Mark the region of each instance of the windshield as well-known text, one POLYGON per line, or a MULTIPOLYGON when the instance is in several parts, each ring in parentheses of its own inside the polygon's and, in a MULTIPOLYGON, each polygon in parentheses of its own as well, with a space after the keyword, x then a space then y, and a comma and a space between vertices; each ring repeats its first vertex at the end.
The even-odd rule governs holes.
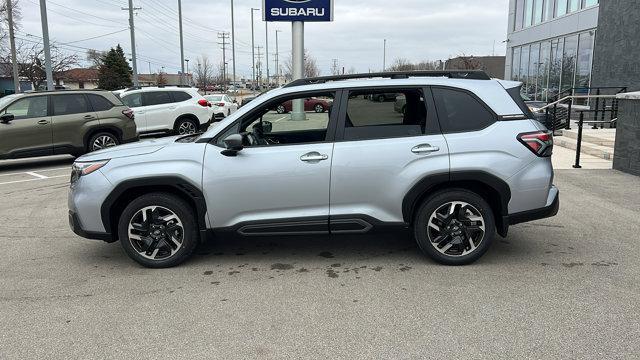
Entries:
POLYGON ((19 97, 21 95, 13 94, 11 95, 10 95, 0 98, 0 109, 2 109, 15 99, 19 97))
POLYGON ((222 100, 222 96, 220 95, 211 95, 209 96, 205 96, 205 100, 206 99, 209 101, 218 102, 222 100))

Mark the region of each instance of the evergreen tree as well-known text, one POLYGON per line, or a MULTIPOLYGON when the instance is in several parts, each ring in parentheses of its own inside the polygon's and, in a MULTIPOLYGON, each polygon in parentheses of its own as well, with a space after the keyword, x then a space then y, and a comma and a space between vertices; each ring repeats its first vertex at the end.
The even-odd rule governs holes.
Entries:
POLYGON ((116 90, 126 88, 132 86, 132 70, 127 61, 124 52, 119 44, 118 44, 116 48, 111 48, 102 58, 99 67, 99 76, 98 87, 105 90, 116 90))

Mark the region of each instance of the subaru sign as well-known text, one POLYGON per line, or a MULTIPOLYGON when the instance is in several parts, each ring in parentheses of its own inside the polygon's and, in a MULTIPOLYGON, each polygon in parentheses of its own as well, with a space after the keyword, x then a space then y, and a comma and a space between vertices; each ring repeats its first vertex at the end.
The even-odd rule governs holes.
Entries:
POLYGON ((333 21, 333 0, 263 0, 263 20, 269 22, 326 22, 333 21))

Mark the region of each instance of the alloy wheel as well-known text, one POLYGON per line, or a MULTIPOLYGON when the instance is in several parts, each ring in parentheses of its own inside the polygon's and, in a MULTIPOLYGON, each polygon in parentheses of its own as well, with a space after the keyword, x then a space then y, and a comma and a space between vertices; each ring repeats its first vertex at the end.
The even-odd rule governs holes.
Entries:
POLYGON ((112 137, 107 135, 102 135, 98 137, 93 141, 91 150, 94 151, 116 146, 117 144, 116 140, 112 137))
POLYGON ((430 243, 436 250, 445 255, 449 256, 458 257, 467 255, 475 251, 483 240, 485 235, 485 220, 479 210, 470 204, 462 201, 452 201, 444 204, 437 208, 431 215, 427 224, 427 233, 430 243))
POLYGON ((279 105, 277 108, 277 112, 280 114, 284 114, 286 111, 286 107, 285 109, 284 105, 279 105))
POLYGON ((129 240, 134 249, 143 257, 152 260, 163 260, 171 257, 182 248, 184 241, 184 227, 179 217, 171 210, 167 208, 159 206, 147 206, 136 212, 129 222, 128 231, 129 240))
POLYGON ((179 135, 188 135, 196 133, 196 128, 194 124, 190 121, 185 121, 180 124, 178 131, 179 135))
POLYGON ((324 108, 321 104, 317 104, 315 107, 315 111, 316 113, 320 113, 324 112, 324 108))

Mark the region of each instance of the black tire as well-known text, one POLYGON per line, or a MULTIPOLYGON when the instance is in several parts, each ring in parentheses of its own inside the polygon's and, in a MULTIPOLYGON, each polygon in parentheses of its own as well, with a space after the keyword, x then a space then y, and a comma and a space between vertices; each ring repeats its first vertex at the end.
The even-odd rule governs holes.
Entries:
MULTIPOLYGON (((129 257, 143 266, 151 268, 166 268, 178 265, 189 259, 193 253, 199 242, 199 233, 194 211, 190 205, 180 198, 168 193, 150 193, 139 197, 132 201, 123 211, 118 223, 118 235, 122 246, 129 257), (157 207, 173 212, 182 226, 180 247, 173 253, 174 249, 169 249, 168 244, 162 242, 166 237, 156 241, 160 246, 157 259, 149 259, 138 251, 144 249, 144 240, 137 241, 130 239, 129 230, 130 223, 140 214, 141 210, 149 207, 157 207), (165 253, 170 251, 169 256, 165 253), (135 242, 138 248, 134 247, 135 242)), ((140 239, 145 238, 154 241, 150 236, 144 236, 140 239)), ((148 247, 147 251, 151 251, 153 247, 148 247)), ((151 255, 147 252, 146 255, 151 255)))
POLYGON ((286 109, 284 105, 278 105, 276 109, 276 110, 278 114, 282 114, 286 113, 286 109))
POLYGON ((325 111, 325 109, 323 105, 321 104, 316 104, 314 107, 314 111, 317 113, 324 113, 325 111))
POLYGON ((175 133, 179 135, 187 135, 192 134, 198 132, 199 124, 194 120, 190 118, 181 118, 176 121, 174 128, 175 133))
POLYGON ((385 101, 385 97, 384 95, 380 95, 377 97, 377 101, 381 103, 385 101))
POLYGON ((494 214, 487 202, 480 196, 470 191, 462 189, 451 189, 438 192, 428 197, 420 206, 414 219, 414 236, 421 251, 435 261, 447 265, 464 265, 469 264, 477 260, 490 248, 496 233, 494 214), (461 202, 471 206, 456 206, 456 213, 464 213, 469 215, 448 215, 452 219, 442 221, 434 218, 434 222, 438 222, 444 225, 437 230, 429 225, 432 216, 443 216, 434 214, 437 209, 440 215, 443 210, 451 209, 454 202, 461 202), (433 241, 438 239, 449 239, 438 251, 433 241), (477 219, 479 214, 484 230, 480 238, 481 229, 478 221, 472 221, 468 218, 477 219), (469 238, 474 239, 473 243, 469 243, 469 238), (440 252, 450 245, 445 252, 440 252), (445 234, 444 238, 436 236, 445 234))
POLYGON ((90 137, 86 147, 87 152, 91 152, 119 145, 121 143, 117 136, 109 132, 98 132, 90 137))

